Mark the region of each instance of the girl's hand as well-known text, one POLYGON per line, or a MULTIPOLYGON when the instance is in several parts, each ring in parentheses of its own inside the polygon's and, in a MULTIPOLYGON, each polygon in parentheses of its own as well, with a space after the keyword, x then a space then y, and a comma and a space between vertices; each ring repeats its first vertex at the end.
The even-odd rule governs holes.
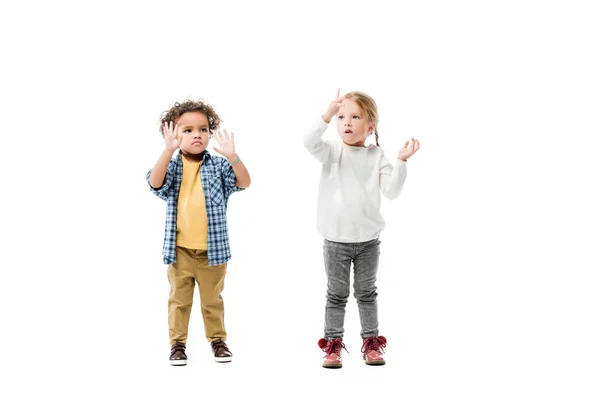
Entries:
POLYGON ((420 143, 417 139, 411 138, 411 141, 406 141, 403 147, 400 151, 398 157, 401 160, 405 162, 413 155, 418 151, 420 147, 420 143))
POLYGON ((163 128, 163 134, 165 142, 165 148, 170 151, 174 151, 178 149, 182 141, 182 136, 180 131, 179 126, 171 121, 170 123, 165 122, 163 128))
POLYGON ((340 108, 342 102, 344 98, 339 96, 340 90, 338 89, 336 97, 336 99, 330 103, 329 107, 325 114, 321 117, 325 123, 329 123, 334 116, 336 115, 340 108))
POLYGON ((234 140, 234 134, 235 133, 231 132, 231 138, 226 130, 222 133, 219 129, 215 135, 216 140, 218 144, 218 147, 213 146, 214 150, 224 156, 228 161, 233 162, 238 157, 235 151, 234 140))

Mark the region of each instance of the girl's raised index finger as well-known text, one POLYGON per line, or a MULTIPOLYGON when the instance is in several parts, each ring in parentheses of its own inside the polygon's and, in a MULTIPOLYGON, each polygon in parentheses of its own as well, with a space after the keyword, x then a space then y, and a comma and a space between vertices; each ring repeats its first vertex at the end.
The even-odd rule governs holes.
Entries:
POLYGON ((337 92, 336 99, 339 99, 340 95, 340 89, 338 88, 337 92))

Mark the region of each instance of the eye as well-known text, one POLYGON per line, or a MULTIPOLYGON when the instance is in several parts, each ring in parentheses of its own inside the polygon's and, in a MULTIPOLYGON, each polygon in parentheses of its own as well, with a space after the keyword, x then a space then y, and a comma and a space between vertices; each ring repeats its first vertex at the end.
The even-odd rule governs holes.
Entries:
POLYGON ((203 132, 207 132, 207 128, 202 128, 201 131, 203 132))
POLYGON ((338 119, 343 119, 343 117, 344 116, 340 115, 339 114, 338 119))
POLYGON ((189 129, 184 130, 185 133, 189 133, 192 131, 189 129))
POLYGON ((358 119, 361 118, 357 115, 354 115, 353 117, 354 119, 358 119))

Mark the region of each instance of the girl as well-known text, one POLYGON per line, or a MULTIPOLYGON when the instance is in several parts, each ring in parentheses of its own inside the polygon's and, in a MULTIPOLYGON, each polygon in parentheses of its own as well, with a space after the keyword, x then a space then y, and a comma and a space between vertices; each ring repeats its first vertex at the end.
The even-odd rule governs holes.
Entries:
POLYGON ((362 353, 367 365, 385 365, 382 353, 386 345, 386 337, 379 336, 375 282, 379 255, 379 236, 386 224, 380 213, 381 193, 389 199, 396 199, 402 190, 406 175, 406 162, 420 147, 419 141, 413 138, 405 143, 393 165, 387 159, 379 146, 377 129, 378 119, 377 107, 371 96, 358 92, 351 92, 340 98, 338 89, 337 96, 321 119, 317 121, 305 136, 304 143, 309 152, 323 164, 318 200, 318 231, 324 238, 324 260, 328 280, 324 338, 319 340, 319 347, 326 353, 323 364, 325 368, 342 368, 340 349, 345 349, 343 342, 345 308, 349 294, 351 262, 354 264, 354 295, 358 304, 363 342, 362 353), (342 142, 326 142, 321 138, 334 115, 342 142), (365 141, 371 134, 375 135, 376 145, 365 146, 365 141))

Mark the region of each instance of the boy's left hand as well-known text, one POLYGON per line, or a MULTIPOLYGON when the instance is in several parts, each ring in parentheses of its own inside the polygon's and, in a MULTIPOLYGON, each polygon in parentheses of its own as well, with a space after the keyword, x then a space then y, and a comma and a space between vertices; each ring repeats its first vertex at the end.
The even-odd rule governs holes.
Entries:
POLYGON ((413 155, 418 151, 420 147, 420 143, 417 139, 411 138, 411 140, 410 141, 406 141, 403 147, 400 151, 398 157, 400 160, 405 161, 413 155))
POLYGON ((222 133, 219 129, 215 135, 215 138, 218 144, 218 147, 214 146, 213 147, 214 150, 225 157, 228 161, 233 162, 237 157, 235 150, 234 141, 234 134, 235 133, 231 132, 231 138, 226 129, 222 133))

